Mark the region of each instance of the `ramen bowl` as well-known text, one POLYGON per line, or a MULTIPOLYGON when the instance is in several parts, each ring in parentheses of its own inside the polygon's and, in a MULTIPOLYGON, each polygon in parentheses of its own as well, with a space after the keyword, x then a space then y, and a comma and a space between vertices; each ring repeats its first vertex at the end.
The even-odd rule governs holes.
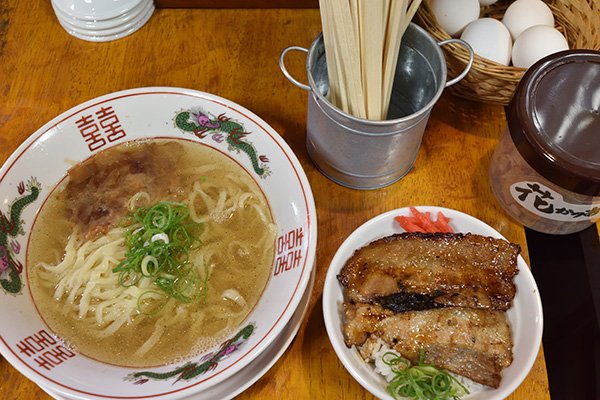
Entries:
POLYGON ((196 395, 226 381, 258 358, 285 330, 307 290, 314 263, 316 244, 316 212, 309 183, 297 158, 281 137, 261 119, 246 109, 223 98, 193 90, 174 88, 141 88, 114 93, 88 101, 58 116, 30 136, 9 158, 0 170, 0 186, 3 199, 3 234, 0 239, 0 353, 18 370, 41 387, 64 398, 83 399, 136 399, 179 399, 196 395), (39 311, 31 291, 31 268, 29 264, 32 228, 40 211, 57 185, 64 180, 70 168, 105 150, 129 142, 148 139, 167 139, 211 149, 234 162, 257 184, 267 203, 268 211, 277 227, 272 244, 273 252, 268 279, 260 297, 245 319, 225 337, 210 348, 165 365, 140 367, 101 362, 78 351, 53 330, 39 311))

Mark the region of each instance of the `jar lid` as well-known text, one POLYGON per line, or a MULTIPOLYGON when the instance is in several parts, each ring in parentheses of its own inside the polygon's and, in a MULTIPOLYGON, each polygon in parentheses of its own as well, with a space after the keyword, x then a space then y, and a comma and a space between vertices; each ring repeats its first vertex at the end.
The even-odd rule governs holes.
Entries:
POLYGON ((568 190, 594 197, 600 193, 600 51, 586 50, 567 50, 547 56, 529 68, 521 80, 507 109, 507 117, 509 130, 514 143, 519 152, 532 168, 548 180, 568 190))

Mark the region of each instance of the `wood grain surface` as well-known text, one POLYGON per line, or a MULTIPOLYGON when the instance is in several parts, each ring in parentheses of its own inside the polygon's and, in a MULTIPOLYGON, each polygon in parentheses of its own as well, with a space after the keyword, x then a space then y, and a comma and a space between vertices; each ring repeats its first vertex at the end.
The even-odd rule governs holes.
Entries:
MULTIPOLYGON (((307 93, 288 82, 277 67, 280 51, 290 45, 308 46, 321 30, 318 10, 245 10, 159 9, 142 29, 129 37, 108 43, 89 43, 70 36, 58 25, 49 1, 0 0, 0 162, 4 161, 27 137, 55 116, 84 101, 113 91, 144 86, 168 86, 192 88, 225 97, 252 110, 278 131, 296 153, 308 176, 315 198, 318 216, 317 276, 308 312, 291 347, 267 374, 241 395, 240 399, 370 399, 374 398, 354 380, 338 360, 327 337, 322 316, 322 288, 328 266, 337 248, 354 229, 379 213, 410 205, 438 205, 468 213, 486 222, 512 241, 521 245, 527 260, 527 249, 523 227, 507 217, 496 202, 488 183, 488 164, 505 122, 502 107, 469 102, 444 94, 433 110, 415 166, 404 179, 386 188, 370 191, 356 191, 339 186, 321 175, 308 158, 305 143, 307 93)), ((48 396, 1 358, 0 363, 0 399, 44 399, 48 396)), ((549 399, 548 385, 543 354, 541 350, 532 370, 510 399, 549 399)), ((291 53, 288 59, 289 70, 300 80, 305 80, 303 53, 291 53)))

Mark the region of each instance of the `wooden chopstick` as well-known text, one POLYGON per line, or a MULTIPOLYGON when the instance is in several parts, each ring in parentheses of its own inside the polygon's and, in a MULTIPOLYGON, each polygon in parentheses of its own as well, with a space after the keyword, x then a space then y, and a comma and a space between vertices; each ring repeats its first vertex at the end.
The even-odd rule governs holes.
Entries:
POLYGON ((385 27, 384 22, 387 18, 388 10, 384 8, 387 4, 382 0, 368 1, 364 0, 360 2, 359 22, 361 38, 362 72, 361 76, 365 94, 366 118, 380 121, 381 117, 383 73, 382 69, 385 35, 385 27))
POLYGON ((386 39, 383 70, 383 82, 381 118, 385 119, 387 115, 391 96, 399 52, 401 44, 401 40, 402 36, 400 32, 403 22, 404 15, 406 14, 407 0, 392 0, 388 21, 386 35, 386 39))

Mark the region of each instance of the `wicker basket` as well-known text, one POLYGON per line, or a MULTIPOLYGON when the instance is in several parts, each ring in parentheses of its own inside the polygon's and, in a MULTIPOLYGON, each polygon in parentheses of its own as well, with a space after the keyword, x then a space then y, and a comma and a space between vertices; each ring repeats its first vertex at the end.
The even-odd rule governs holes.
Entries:
MULTIPOLYGON (((518 83, 526 69, 510 66, 504 66, 476 55, 472 69, 464 79, 450 88, 453 93, 461 97, 486 103, 509 104, 518 83)), ((589 49, 600 50, 600 0, 547 0, 545 1, 554 13, 556 27, 566 36, 570 49, 589 49)), ((468 53, 462 46, 455 44, 450 44, 443 47, 448 65, 449 76, 456 76, 463 70, 468 61, 468 53)), ((425 0, 417 11, 416 22, 430 32, 435 39, 439 41, 451 38, 448 34, 440 28, 427 5, 425 0)), ((507 7, 513 1, 501 0, 496 3, 482 9, 481 16, 501 19, 507 7)))

